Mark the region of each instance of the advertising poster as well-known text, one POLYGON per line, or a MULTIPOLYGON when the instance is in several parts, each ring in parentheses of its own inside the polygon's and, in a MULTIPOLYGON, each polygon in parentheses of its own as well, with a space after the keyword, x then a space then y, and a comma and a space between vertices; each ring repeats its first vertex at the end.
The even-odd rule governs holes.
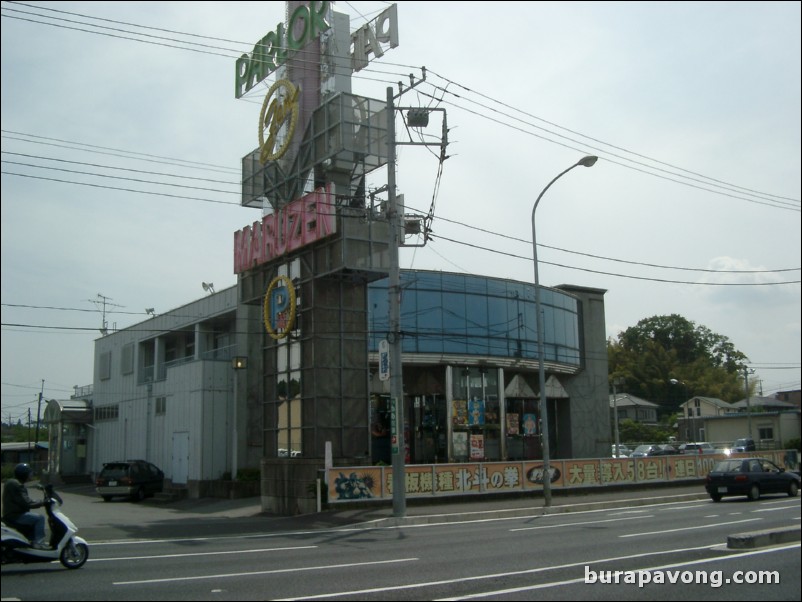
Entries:
POLYGON ((346 501, 382 497, 381 482, 381 469, 374 467, 360 467, 341 470, 329 470, 329 499, 333 501, 346 501))
POLYGON ((479 460, 484 459, 485 452, 484 447, 484 436, 481 434, 471 434, 470 439, 470 458, 473 460, 479 460))
POLYGON ((468 426, 468 417, 467 400, 454 400, 452 403, 452 410, 453 414, 452 421, 454 426, 468 426))
POLYGON ((523 435, 535 435, 537 432, 537 423, 535 414, 531 413, 527 413, 523 415, 523 435))
POLYGON ((509 413, 506 415, 507 431, 507 435, 519 435, 519 413, 509 413))
POLYGON ((453 452, 455 458, 468 458, 468 432, 453 432, 453 452))
POLYGON ((485 425, 485 407, 484 400, 473 398, 469 401, 468 408, 468 415, 469 425, 485 425))

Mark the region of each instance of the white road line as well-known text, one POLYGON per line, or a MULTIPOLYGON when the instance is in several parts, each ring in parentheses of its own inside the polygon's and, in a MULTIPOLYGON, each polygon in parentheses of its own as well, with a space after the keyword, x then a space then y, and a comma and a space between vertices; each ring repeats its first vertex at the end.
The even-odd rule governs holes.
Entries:
MULTIPOLYGON (((761 554, 777 552, 800 547, 799 543, 786 546, 750 551, 738 554, 671 564, 637 569, 632 569, 633 572, 644 571, 644 572, 657 571, 663 571, 671 569, 709 563, 761 554)), ((585 583, 585 576, 581 578, 508 589, 461 596, 457 598, 448 598, 438 599, 433 602, 440 602, 475 599, 493 596, 502 596, 508 594, 526 591, 530 591, 566 585, 585 583)), ((583 563, 587 566, 590 563, 583 563)))
MULTIPOLYGON (((343 596, 366 595, 383 592, 396 591, 477 581, 543 573, 547 571, 588 566, 594 564, 607 563, 640 558, 703 550, 715 550, 719 545, 711 546, 703 546, 642 553, 616 557, 611 557, 594 560, 585 560, 567 564, 542 567, 526 570, 465 577, 443 580, 357 590, 314 594, 315 595, 277 599, 278 602, 285 601, 316 600, 326 598, 334 598, 343 596)), ((475 595, 478 597, 495 595, 491 593, 475 595)), ((461 596, 454 599, 467 599, 472 596, 461 596)), ((787 549, 801 545, 796 544, 782 548, 787 549)), ((737 555, 728 555, 723 558, 730 558, 737 555)))
POLYGON ((627 517, 611 519, 567 523, 563 523, 552 525, 547 525, 532 527, 513 528, 508 530, 511 532, 533 530, 558 528, 561 527, 578 526, 590 524, 595 525, 601 523, 618 522, 632 520, 637 520, 645 518, 653 518, 655 515, 641 515, 633 517, 627 517))
POLYGON ((659 534, 689 530, 697 530, 702 528, 713 527, 724 525, 760 521, 764 519, 760 518, 754 518, 752 519, 744 519, 744 520, 715 523, 707 525, 701 525, 672 529, 665 529, 658 531, 644 532, 617 536, 620 538, 625 538, 659 534))
POLYGON ((193 581, 250 576, 275 574, 321 570, 378 565, 417 561, 419 558, 405 558, 401 559, 355 563, 351 563, 282 569, 234 573, 229 573, 188 577, 181 577, 118 582, 113 582, 112 585, 139 585, 157 583, 161 583, 193 581))
POLYGON ((317 545, 311 545, 307 546, 301 546, 246 550, 221 551, 217 552, 184 553, 157 555, 118 557, 95 559, 89 559, 89 562, 106 562, 156 559, 171 558, 179 558, 203 556, 229 555, 234 554, 240 555, 258 553, 295 550, 314 549, 318 547, 317 545))

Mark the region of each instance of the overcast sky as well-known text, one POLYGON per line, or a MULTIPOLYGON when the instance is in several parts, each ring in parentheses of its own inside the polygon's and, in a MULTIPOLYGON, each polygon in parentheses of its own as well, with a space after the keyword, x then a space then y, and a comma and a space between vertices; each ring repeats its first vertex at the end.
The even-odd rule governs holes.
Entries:
MULTIPOLYGON (((400 44, 354 77, 354 93, 384 100, 386 88, 427 67, 427 81, 402 97, 401 105, 443 107, 447 111, 451 142, 436 197, 433 240, 422 248, 401 250, 402 267, 474 273, 532 282, 531 209, 538 194, 552 178, 588 153, 601 157, 593 168, 578 167, 549 189, 538 208, 536 220, 542 285, 572 284, 605 289, 608 338, 654 315, 678 314, 725 337, 746 354, 765 395, 800 387, 800 2, 592 2, 464 3, 398 1, 400 44)), ((284 19, 284 2, 2 2, 2 419, 26 419, 44 383, 44 398, 68 398, 74 388, 93 382, 93 346, 102 325, 104 297, 109 328, 123 328, 144 320, 146 307, 161 314, 205 295, 201 282, 214 283, 216 291, 233 285, 233 232, 259 218, 259 210, 239 207, 240 158, 258 146, 257 125, 265 84, 238 101, 234 96, 235 60, 284 19)), ((398 158, 398 186, 409 208, 428 212, 436 188, 437 160, 422 147, 402 147, 398 158)), ((336 2, 338 10, 350 14, 352 31, 388 6, 383 2, 336 2)))

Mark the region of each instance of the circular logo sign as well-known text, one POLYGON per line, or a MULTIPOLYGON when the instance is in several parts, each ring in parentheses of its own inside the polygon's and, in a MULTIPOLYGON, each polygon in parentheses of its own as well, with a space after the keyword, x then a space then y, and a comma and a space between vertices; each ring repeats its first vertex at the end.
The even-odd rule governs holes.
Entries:
POLYGON ((292 282, 287 276, 277 276, 270 284, 265 295, 263 307, 264 322, 266 329, 272 338, 278 340, 286 337, 293 328, 295 320, 296 306, 295 288, 292 282))
POLYGON ((275 82, 269 90, 264 100, 260 114, 259 128, 260 160, 263 164, 270 160, 276 160, 285 154, 291 141, 298 120, 300 88, 295 86, 287 79, 282 79, 275 82))

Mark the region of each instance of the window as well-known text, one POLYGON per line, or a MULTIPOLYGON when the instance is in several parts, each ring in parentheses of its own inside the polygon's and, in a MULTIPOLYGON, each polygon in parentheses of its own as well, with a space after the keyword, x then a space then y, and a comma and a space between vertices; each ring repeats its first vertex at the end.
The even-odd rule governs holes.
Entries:
POLYGON ((758 426, 758 435, 760 440, 774 440, 773 431, 773 426, 758 426))
POLYGON ((164 415, 166 412, 166 397, 157 397, 155 401, 156 401, 155 406, 155 415, 164 415))
POLYGON ((100 353, 99 359, 98 372, 100 380, 107 380, 111 378, 111 351, 100 353))
POLYGON ((134 369, 134 343, 123 345, 121 357, 121 375, 127 375, 133 373, 134 369))
POLYGON ((94 416, 96 421, 102 421, 119 420, 119 406, 115 405, 110 406, 106 406, 96 407, 94 410, 94 416))

